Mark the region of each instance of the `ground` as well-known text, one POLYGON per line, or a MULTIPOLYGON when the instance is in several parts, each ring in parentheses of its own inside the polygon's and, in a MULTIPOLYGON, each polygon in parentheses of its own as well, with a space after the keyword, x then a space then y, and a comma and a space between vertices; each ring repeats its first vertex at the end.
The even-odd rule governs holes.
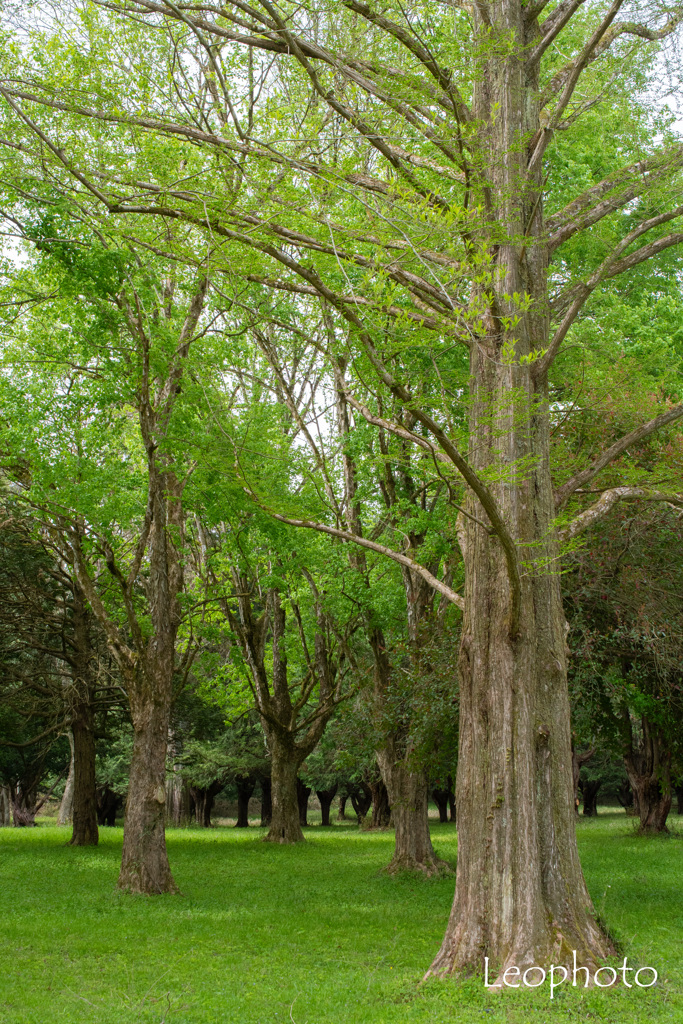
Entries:
MULTIPOLYGON (((567 1024, 582 1021, 620 1024, 683 1023, 683 837, 640 839, 624 814, 602 812, 598 818, 578 820, 581 858, 595 905, 631 964, 656 966, 662 983, 651 989, 557 990, 551 1004, 547 985, 535 992, 490 994, 480 980, 420 982, 442 938, 452 898, 453 878, 391 877, 381 871, 391 858, 392 832, 368 833, 346 826, 308 828, 306 845, 286 847, 258 842, 262 829, 168 830, 170 863, 183 895, 149 898, 118 895, 115 886, 122 839, 121 828, 102 829, 99 849, 67 848, 68 831, 43 821, 36 830, 0 828, 0 1023, 5 1024, 322 1024, 567 1024)), ((433 824, 432 837, 439 856, 455 862, 457 841, 454 826, 433 824)))

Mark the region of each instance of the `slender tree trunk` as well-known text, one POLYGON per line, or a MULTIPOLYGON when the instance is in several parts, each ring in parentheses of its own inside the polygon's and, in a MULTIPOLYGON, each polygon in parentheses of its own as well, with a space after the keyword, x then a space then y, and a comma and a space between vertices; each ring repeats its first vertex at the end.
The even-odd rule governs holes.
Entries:
MULTIPOLYGON (((677 812, 679 815, 683 815, 683 784, 676 786, 677 808, 677 812)), ((1 824, 1 818, 0 821, 1 824)))
POLYGON ((152 894, 177 891, 169 866, 165 840, 165 782, 167 743, 170 720, 170 683, 172 676, 172 660, 167 678, 148 688, 150 696, 131 695, 131 706, 134 730, 134 740, 125 813, 122 860, 118 884, 119 888, 133 893, 152 894))
POLYGON ((73 808, 74 780, 74 742, 72 730, 68 730, 68 737, 71 753, 71 757, 69 770, 61 802, 57 820, 57 825, 62 826, 67 824, 72 820, 73 808))
POLYGON ((449 795, 448 790, 436 788, 432 790, 432 795, 437 805, 440 823, 448 823, 448 807, 449 795))
POLYGON ((10 789, 9 785, 2 784, 4 785, 0 785, 0 827, 6 827, 11 825, 11 806, 10 789))
POLYGON ((307 818, 308 802, 312 787, 308 787, 297 777, 297 799, 299 811, 299 820, 302 827, 308 826, 307 818))
POLYGON ((453 783, 451 777, 449 775, 449 793, 448 800, 449 798, 450 821, 456 822, 456 807, 455 792, 453 787, 453 783))
POLYGON ((331 804, 337 791, 337 784, 333 788, 326 790, 316 790, 316 794, 321 806, 321 824, 324 826, 330 826, 330 812, 331 804))
POLYGON ((72 725, 74 752, 73 829, 70 844, 77 846, 96 846, 99 838, 97 813, 96 776, 96 761, 93 708, 90 701, 86 700, 75 709, 72 725))
POLYGON ((260 826, 265 827, 270 826, 272 819, 272 788, 270 776, 260 776, 261 798, 261 817, 260 826))
POLYGON ((269 842, 292 843, 304 841, 304 836, 301 828, 299 807, 297 791, 298 773, 300 762, 293 749, 293 743, 275 736, 271 731, 269 742, 271 754, 272 818, 269 830, 264 839, 269 842))
POLYGON ((251 777, 237 777, 236 782, 238 797, 238 810, 237 819, 235 827, 240 828, 245 828, 249 827, 249 818, 248 816, 249 802, 255 788, 256 782, 255 778, 251 777))

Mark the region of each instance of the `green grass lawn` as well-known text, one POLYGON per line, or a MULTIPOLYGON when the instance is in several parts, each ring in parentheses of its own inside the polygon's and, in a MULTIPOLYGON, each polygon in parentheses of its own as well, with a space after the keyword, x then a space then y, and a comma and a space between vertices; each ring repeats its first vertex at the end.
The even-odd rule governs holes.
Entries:
MULTIPOLYGON (((683 1023, 683 838, 639 839, 623 814, 606 813, 577 823, 582 860, 594 903, 633 964, 656 966, 662 983, 646 990, 558 990, 551 1004, 547 985, 535 992, 488 993, 480 980, 419 982, 441 942, 453 894, 453 878, 389 877, 380 870, 390 859, 394 836, 341 826, 307 829, 308 843, 286 848, 259 842, 261 829, 169 830, 169 858, 182 895, 145 898, 120 895, 115 888, 123 832, 102 828, 100 847, 88 850, 66 847, 69 830, 42 823, 35 830, 0 828, 0 1021, 4 1024, 134 1024, 382 1024, 392 1022, 450 1024, 603 1021, 626 1024, 655 1021, 683 1023)), ((457 836, 452 825, 433 825, 433 839, 439 855, 454 862, 457 836)))

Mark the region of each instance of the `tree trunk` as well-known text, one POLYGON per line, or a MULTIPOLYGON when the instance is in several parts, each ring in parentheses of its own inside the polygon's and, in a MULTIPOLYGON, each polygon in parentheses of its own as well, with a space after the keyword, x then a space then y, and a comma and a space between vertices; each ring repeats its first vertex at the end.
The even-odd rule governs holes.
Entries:
POLYGON ((481 479, 488 479, 499 517, 496 533, 483 526, 489 515, 469 490, 466 511, 477 519, 461 518, 465 572, 465 604, 459 659, 460 694, 459 749, 456 789, 459 833, 455 898, 443 943, 431 972, 482 971, 484 955, 489 957, 489 975, 500 985, 506 968, 571 963, 575 950, 578 963, 592 967, 613 949, 597 923, 581 870, 576 841, 565 639, 554 497, 549 463, 550 427, 547 374, 535 368, 532 353, 548 349, 547 301, 548 255, 544 240, 541 161, 528 171, 528 144, 540 129, 538 65, 526 62, 528 48, 539 34, 536 21, 526 22, 523 0, 497 0, 485 7, 473 4, 472 13, 478 37, 515 40, 503 57, 490 43, 484 45, 473 97, 474 115, 479 125, 478 151, 486 177, 486 202, 496 226, 488 240, 492 282, 476 296, 484 311, 479 334, 470 348, 469 463, 481 479), (520 317, 513 295, 528 295, 532 307, 520 317))
POLYGON ((456 809, 455 792, 453 787, 453 783, 450 775, 448 780, 449 790, 449 798, 450 819, 452 822, 456 822, 456 809))
POLYGON ((363 781, 357 789, 350 794, 352 805, 357 817, 358 826, 362 824, 372 803, 372 793, 369 786, 363 781))
POLYGON ((347 802, 349 798, 348 793, 343 793, 339 798, 339 804, 337 817, 339 821, 346 820, 346 815, 345 811, 347 802))
POLYGON ((392 812, 388 792, 384 780, 381 778, 369 784, 372 795, 372 806, 371 829, 387 828, 390 827, 391 823, 392 812))
POLYGON ((308 787, 297 777, 297 800, 299 811, 299 822, 302 827, 308 827, 307 817, 308 803, 311 787, 308 787))
POLYGON ((249 827, 249 819, 248 815, 249 801, 255 788, 256 779, 250 776, 248 777, 237 777, 236 782, 238 797, 238 810, 237 819, 235 827, 240 828, 245 828, 249 827))
POLYGON ((597 801, 598 793, 602 785, 601 781, 581 782, 581 791, 583 798, 583 814, 586 816, 597 816, 597 801))
POLYGON ((269 737, 269 745, 271 753, 271 773, 272 817, 269 830, 264 839, 269 842, 292 843, 305 841, 301 827, 297 788, 300 761, 295 754, 293 744, 284 739, 275 736, 273 731, 269 737))
POLYGON ((428 784, 425 772, 408 770, 404 760, 398 759, 392 763, 387 751, 383 751, 378 759, 387 787, 393 823, 396 831, 394 855, 388 867, 390 873, 406 870, 421 872, 428 876, 448 868, 447 864, 436 857, 431 843, 428 814, 428 784))
POLYGON ((316 790, 316 794, 321 806, 321 822, 322 826, 330 826, 330 812, 331 804, 337 791, 337 784, 329 790, 316 790))
POLYGON ((131 893, 152 894, 177 891, 169 866, 165 840, 165 783, 167 743, 170 720, 170 683, 172 676, 172 659, 167 678, 149 689, 156 699, 130 695, 134 732, 134 740, 125 813, 122 859, 118 887, 131 893), (164 692, 168 699, 159 699, 164 692))
POLYGON ((448 823, 448 810, 449 794, 447 789, 442 789, 436 788, 432 790, 432 795, 437 805, 440 823, 448 823))
POLYGON ((672 803, 671 770, 671 751, 665 739, 663 732, 651 723, 646 717, 642 717, 640 725, 640 735, 634 743, 632 731, 630 749, 624 756, 625 767, 634 796, 634 801, 640 821, 640 831, 644 833, 656 833, 668 831, 666 823, 672 803))
POLYGON ((87 700, 76 707, 72 723, 74 750, 73 828, 70 844, 76 846, 97 846, 99 837, 98 826, 96 782, 96 759, 93 710, 91 701, 87 700))
POLYGON ((6 827, 11 825, 11 808, 10 787, 4 784, 0 786, 0 827, 6 827))
MULTIPOLYGON (((683 812, 683 784, 676 786, 677 808, 677 813, 682 816, 683 812)), ((2 823, 0 818, 0 824, 2 823)))
POLYGON ((72 730, 69 730, 67 734, 70 746, 71 756, 69 770, 58 814, 57 825, 62 826, 67 824, 72 820, 73 808, 74 778, 74 742, 72 730))
POLYGON ((272 819, 272 789, 270 776, 263 775, 259 779, 261 791, 261 817, 260 826, 265 827, 270 826, 272 819))
POLYGON ((190 789, 187 781, 182 778, 178 770, 175 767, 172 777, 166 779, 166 821, 177 827, 188 824, 190 818, 190 789))

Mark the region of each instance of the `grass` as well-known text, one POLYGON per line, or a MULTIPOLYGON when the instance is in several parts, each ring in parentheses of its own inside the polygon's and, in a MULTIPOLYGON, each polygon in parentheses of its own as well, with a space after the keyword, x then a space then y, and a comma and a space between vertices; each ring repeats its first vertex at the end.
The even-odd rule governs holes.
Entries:
MULTIPOLYGON (((650 989, 579 990, 559 989, 550 1003, 547 985, 535 992, 489 993, 478 979, 419 982, 442 939, 452 898, 453 880, 387 876, 381 870, 391 857, 392 833, 366 833, 350 827, 309 828, 307 844, 285 848, 259 842, 261 829, 168 830, 168 845, 173 871, 183 895, 148 898, 123 896, 114 890, 122 838, 121 829, 102 829, 98 849, 67 848, 69 830, 42 823, 35 830, 0 829, 0 1021, 4 1024, 400 1024, 549 1024, 584 1021, 635 1024, 683 1021, 683 839, 638 839, 623 814, 606 813, 577 823, 582 860, 594 903, 631 963, 657 967, 661 983, 650 989)), ((457 851, 454 826, 434 824, 433 838, 438 854, 454 862, 457 851)))

